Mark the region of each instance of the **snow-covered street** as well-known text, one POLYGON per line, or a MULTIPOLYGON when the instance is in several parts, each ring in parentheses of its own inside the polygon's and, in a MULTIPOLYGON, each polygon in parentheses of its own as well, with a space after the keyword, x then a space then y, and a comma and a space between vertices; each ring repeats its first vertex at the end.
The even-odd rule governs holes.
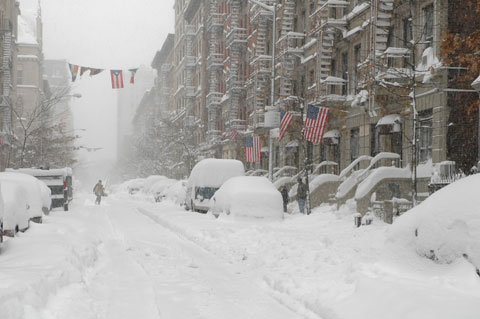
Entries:
POLYGON ((123 194, 107 197, 101 206, 95 206, 90 195, 79 196, 69 212, 53 211, 42 225, 33 224, 29 231, 3 243, 0 264, 0 305, 2 319, 123 318, 477 318, 480 313, 480 281, 471 264, 461 260, 445 266, 420 257, 401 243, 390 238, 389 225, 376 221, 369 227, 354 228, 350 214, 325 207, 315 210, 311 216, 289 215, 282 222, 235 221, 224 215, 217 219, 209 214, 194 214, 168 202, 157 204, 123 194))

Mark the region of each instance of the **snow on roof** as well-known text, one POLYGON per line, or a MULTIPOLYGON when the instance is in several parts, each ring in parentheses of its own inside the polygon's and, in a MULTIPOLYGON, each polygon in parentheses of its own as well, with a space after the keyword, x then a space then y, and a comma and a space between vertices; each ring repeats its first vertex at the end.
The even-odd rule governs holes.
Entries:
POLYGON ((392 125, 396 124, 401 123, 401 116, 397 114, 390 114, 383 117, 377 122, 376 127, 386 125, 392 125))
POLYGON ((338 138, 340 137, 340 133, 339 130, 331 130, 327 131, 324 135, 323 138, 338 138))
POLYGON ((18 38, 17 43, 24 44, 29 44, 38 45, 37 37, 36 20, 36 14, 34 15, 31 13, 26 12, 22 12, 22 15, 18 16, 18 38))
POLYGON ((38 176, 71 176, 72 174, 72 169, 68 167, 64 168, 52 169, 42 169, 28 168, 24 168, 16 169, 8 168, 4 171, 9 172, 13 172, 26 174, 37 177, 38 176))
POLYGON ((342 85, 347 82, 347 81, 342 78, 338 77, 330 76, 326 76, 328 77, 320 82, 330 84, 335 84, 342 85))
POLYGON ((385 54, 387 54, 387 56, 404 56, 409 55, 410 51, 410 49, 406 48, 393 47, 389 47, 385 50, 385 54))
POLYGON ((378 154, 371 160, 369 166, 365 169, 365 173, 358 177, 362 179, 366 178, 370 171, 380 160, 387 159, 391 159, 393 160, 400 159, 400 155, 396 153, 386 152, 381 152, 378 154))
POLYGON ((205 187, 220 187, 227 179, 237 176, 244 176, 244 168, 243 163, 237 160, 219 159, 204 159, 197 163, 192 170, 188 182, 188 186, 205 187))
POLYGON ((284 146, 288 148, 298 147, 298 145, 299 145, 297 140, 293 140, 289 142, 284 146))
POLYGON ((386 167, 379 167, 371 172, 368 177, 363 180, 358 186, 355 195, 355 199, 360 199, 366 196, 381 180, 389 178, 399 178, 407 179, 411 178, 411 173, 408 168, 386 167))
POLYGON ((480 174, 474 174, 450 184, 433 194, 420 204, 398 218, 392 226, 388 235, 390 240, 409 248, 414 253, 424 258, 428 257, 440 264, 450 264, 457 260, 463 262, 469 262, 480 270, 480 210, 480 197, 477 192, 480 187, 480 174))
POLYGON ((362 26, 358 26, 348 31, 343 31, 343 37, 346 38, 347 38, 363 30, 362 26))

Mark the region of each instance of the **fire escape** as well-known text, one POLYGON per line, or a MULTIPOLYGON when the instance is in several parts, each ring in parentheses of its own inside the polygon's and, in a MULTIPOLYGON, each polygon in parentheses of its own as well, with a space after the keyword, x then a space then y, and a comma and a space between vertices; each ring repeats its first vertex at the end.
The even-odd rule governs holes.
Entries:
MULTIPOLYGON (((394 0, 372 0, 370 10, 371 17, 370 32, 370 49, 367 61, 364 65, 367 65, 365 75, 365 82, 368 88, 369 95, 368 112, 370 116, 376 116, 375 106, 375 94, 376 82, 381 71, 385 75, 389 66, 387 55, 398 57, 398 52, 388 53, 387 48, 389 45, 389 34, 392 26, 393 8, 393 4, 394 0)), ((402 52, 399 54, 403 57, 408 52, 402 52)))
POLYGON ((223 69, 224 54, 221 49, 223 40, 224 14, 219 12, 219 0, 210 0, 208 9, 209 11, 207 23, 208 43, 207 71, 208 85, 208 93, 206 97, 206 104, 208 112, 208 120, 207 139, 208 143, 213 144, 220 141, 220 134, 221 132, 217 126, 218 114, 221 107, 221 101, 223 94, 220 85, 223 69))
POLYGON ((10 94, 10 90, 12 83, 11 77, 12 59, 12 33, 8 31, 3 34, 3 42, 2 63, 1 68, 3 75, 3 79, 2 84, 3 88, 1 92, 0 99, 0 111, 2 114, 3 121, 2 126, 2 132, 0 132, 1 145, 11 143, 10 138, 12 135, 12 125, 11 121, 12 117, 12 104, 10 94))
POLYGON ((227 17, 226 40, 226 47, 230 54, 230 66, 227 72, 226 87, 227 93, 230 98, 228 111, 228 115, 226 119, 226 127, 237 130, 245 130, 245 120, 240 118, 240 103, 245 93, 245 83, 244 72, 241 68, 245 50, 247 46, 247 30, 242 24, 242 17, 241 10, 242 0, 228 0, 227 2, 230 7, 230 12, 227 17))
POLYGON ((276 44, 276 49, 278 53, 276 62, 277 74, 277 79, 279 79, 280 104, 284 104, 283 102, 294 94, 293 89, 293 81, 296 65, 296 61, 303 53, 302 43, 305 36, 303 33, 294 32, 294 18, 296 14, 296 3, 292 0, 286 0, 283 5, 283 9, 281 23, 281 30, 280 37, 276 44))
POLYGON ((169 112, 169 106, 170 98, 172 93, 169 84, 169 77, 174 65, 166 63, 162 65, 159 76, 160 80, 160 117, 166 117, 169 112))
POLYGON ((195 68, 196 64, 195 57, 193 50, 193 46, 196 34, 196 30, 194 25, 185 24, 185 56, 183 61, 184 65, 184 85, 185 89, 184 94, 186 114, 185 119, 185 126, 190 127, 194 126, 195 122, 194 102, 195 96, 195 85, 194 81, 195 73, 195 68))
MULTIPOLYGON (((250 9, 250 21, 253 26, 253 32, 249 35, 248 44, 250 72, 247 84, 248 89, 247 102, 250 107, 249 121, 251 129, 259 129, 264 127, 264 112, 267 100, 270 94, 269 88, 271 77, 271 56, 267 47, 268 25, 273 16, 272 13, 264 9, 257 5, 253 5, 250 9)), ((264 4, 271 5, 266 0, 264 4)))
POLYGON ((337 19, 335 15, 331 16, 331 12, 339 8, 346 8, 348 5, 348 1, 331 1, 319 0, 317 10, 310 16, 312 23, 312 27, 310 31, 310 36, 317 38, 317 49, 318 55, 316 60, 317 64, 316 71, 317 95, 317 100, 324 101, 330 93, 329 88, 330 85, 345 85, 344 83, 337 81, 332 81, 331 72, 331 65, 335 42, 335 33, 344 30, 347 24, 346 19, 344 18, 337 19))

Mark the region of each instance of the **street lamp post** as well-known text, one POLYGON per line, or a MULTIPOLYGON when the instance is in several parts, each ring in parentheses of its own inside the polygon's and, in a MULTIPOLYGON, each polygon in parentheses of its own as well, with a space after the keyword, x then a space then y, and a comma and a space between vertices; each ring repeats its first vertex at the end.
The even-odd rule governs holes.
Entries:
MULTIPOLYGON (((271 71, 271 107, 266 111, 277 111, 275 107, 275 56, 276 34, 276 4, 271 5, 267 5, 263 3, 256 0, 248 0, 251 2, 261 7, 266 10, 271 12, 273 15, 272 40, 271 71)), ((269 179, 273 182, 273 144, 272 127, 269 133, 269 152, 268 175, 269 179)))

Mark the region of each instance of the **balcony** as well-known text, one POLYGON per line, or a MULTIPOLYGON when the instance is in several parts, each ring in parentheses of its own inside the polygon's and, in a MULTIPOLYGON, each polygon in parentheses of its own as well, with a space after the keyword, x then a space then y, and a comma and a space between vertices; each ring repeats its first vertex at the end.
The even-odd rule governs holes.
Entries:
POLYGON ((191 86, 186 86, 185 89, 185 97, 188 98, 195 98, 196 96, 195 91, 195 87, 191 86))
POLYGON ((212 54, 209 54, 207 58, 207 68, 223 68, 223 65, 224 57, 223 53, 216 53, 212 54))
POLYGON ((242 45, 247 44, 247 30, 243 28, 233 28, 227 33, 226 40, 226 44, 227 48, 231 48, 233 46, 242 45))
POLYGON ((304 33, 293 32, 289 32, 289 33, 281 37, 277 42, 277 49, 279 53, 279 57, 286 54, 304 54, 304 49, 301 42, 305 37, 304 33))
POLYGON ((195 25, 185 25, 185 30, 184 28, 185 32, 184 31, 185 35, 190 37, 192 36, 196 36, 196 29, 195 25))
POLYGON ((214 31, 211 29, 215 29, 219 31, 219 29, 223 30, 224 24, 224 14, 222 13, 213 13, 215 14, 210 14, 208 20, 207 24, 210 31, 214 31))
POLYGON ((191 69, 196 67, 196 60, 195 56, 185 56, 184 61, 186 69, 187 68, 191 69))
POLYGON ((207 108, 216 108, 220 107, 221 102, 223 95, 223 93, 217 92, 211 92, 206 96, 206 100, 207 108))

